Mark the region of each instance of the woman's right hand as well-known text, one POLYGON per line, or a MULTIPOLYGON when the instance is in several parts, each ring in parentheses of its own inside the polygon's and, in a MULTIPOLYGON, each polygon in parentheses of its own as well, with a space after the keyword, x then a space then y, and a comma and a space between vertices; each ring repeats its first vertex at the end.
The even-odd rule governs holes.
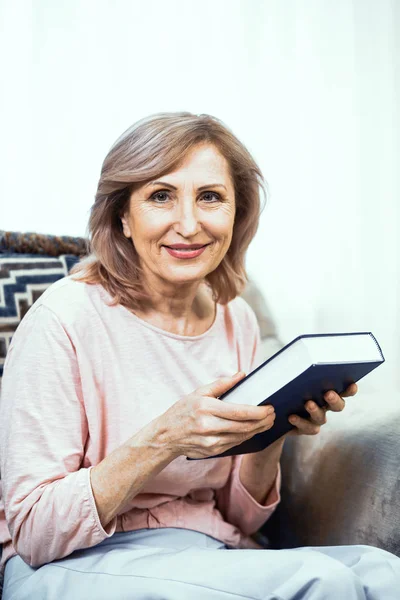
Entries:
POLYGON ((158 443, 162 443, 171 453, 175 457, 182 455, 192 458, 202 458, 219 454, 235 446, 261 432, 271 428, 275 419, 275 413, 273 407, 269 405, 257 406, 232 404, 223 402, 217 398, 246 376, 242 371, 231 377, 222 377, 211 383, 198 388, 193 392, 185 396, 176 402, 164 413, 151 423, 156 426, 158 443))

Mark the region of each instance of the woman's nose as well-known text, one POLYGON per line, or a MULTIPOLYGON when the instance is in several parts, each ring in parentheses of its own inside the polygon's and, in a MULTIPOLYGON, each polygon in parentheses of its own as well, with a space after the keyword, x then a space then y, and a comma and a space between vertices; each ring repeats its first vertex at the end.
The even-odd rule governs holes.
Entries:
POLYGON ((201 227, 200 228, 198 209, 197 204, 192 199, 188 199, 179 203, 178 202, 174 226, 175 231, 187 237, 193 236, 200 231, 201 227))

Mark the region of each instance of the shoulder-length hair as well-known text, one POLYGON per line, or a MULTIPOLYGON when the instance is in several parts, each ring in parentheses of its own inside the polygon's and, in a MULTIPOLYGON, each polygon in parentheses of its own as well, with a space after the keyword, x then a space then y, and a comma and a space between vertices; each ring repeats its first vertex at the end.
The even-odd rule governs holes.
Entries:
POLYGON ((112 297, 111 305, 121 304, 131 310, 145 308, 151 295, 145 287, 138 255, 131 240, 123 234, 121 218, 127 210, 131 192, 151 181, 176 169, 190 150, 200 143, 212 143, 228 162, 235 193, 235 218, 231 243, 223 259, 216 269, 205 277, 205 281, 211 287, 213 299, 224 305, 242 292, 248 279, 245 267, 245 253, 258 228, 261 211, 260 194, 262 189, 266 201, 266 184, 260 169, 248 150, 220 120, 207 114, 196 115, 188 112, 172 112, 152 115, 135 123, 118 138, 104 160, 98 185, 88 224, 88 255, 77 263, 70 272, 74 279, 91 284, 101 284, 112 297))

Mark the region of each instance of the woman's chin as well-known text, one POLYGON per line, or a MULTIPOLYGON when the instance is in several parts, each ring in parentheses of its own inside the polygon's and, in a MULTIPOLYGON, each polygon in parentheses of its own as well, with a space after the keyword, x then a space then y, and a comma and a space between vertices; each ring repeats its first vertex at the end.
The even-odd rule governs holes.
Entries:
POLYGON ((176 285, 183 284, 181 285, 199 282, 203 280, 212 270, 202 267, 204 268, 192 269, 182 269, 172 270, 164 273, 162 276, 165 280, 176 285))

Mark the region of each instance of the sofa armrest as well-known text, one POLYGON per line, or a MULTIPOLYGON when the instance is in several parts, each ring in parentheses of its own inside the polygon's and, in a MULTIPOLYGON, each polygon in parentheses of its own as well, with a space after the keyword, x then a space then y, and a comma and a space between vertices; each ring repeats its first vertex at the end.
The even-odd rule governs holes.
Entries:
POLYGON ((364 394, 360 383, 358 395, 346 400, 346 409, 341 413, 328 412, 328 422, 317 436, 290 437, 286 440, 282 460, 282 508, 299 546, 318 546, 352 544, 366 544, 380 547, 400 556, 400 392, 388 390, 384 393, 364 394))

